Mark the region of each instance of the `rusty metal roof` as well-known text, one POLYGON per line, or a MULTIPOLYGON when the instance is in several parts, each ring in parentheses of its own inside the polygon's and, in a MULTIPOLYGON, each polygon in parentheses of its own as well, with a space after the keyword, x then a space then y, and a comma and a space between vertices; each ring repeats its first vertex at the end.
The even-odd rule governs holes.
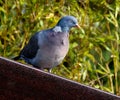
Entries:
POLYGON ((13 61, 2 57, 0 57, 0 100, 120 100, 120 97, 113 94, 96 89, 79 83, 66 79, 56 75, 45 72, 29 66, 13 61))

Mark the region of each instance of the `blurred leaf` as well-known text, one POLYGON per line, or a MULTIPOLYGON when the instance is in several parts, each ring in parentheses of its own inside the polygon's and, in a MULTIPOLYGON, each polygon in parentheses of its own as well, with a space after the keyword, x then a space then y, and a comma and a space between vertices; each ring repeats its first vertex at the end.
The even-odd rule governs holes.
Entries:
POLYGON ((0 11, 3 11, 1 12, 6 13, 5 9, 1 7, 0 6, 0 11))

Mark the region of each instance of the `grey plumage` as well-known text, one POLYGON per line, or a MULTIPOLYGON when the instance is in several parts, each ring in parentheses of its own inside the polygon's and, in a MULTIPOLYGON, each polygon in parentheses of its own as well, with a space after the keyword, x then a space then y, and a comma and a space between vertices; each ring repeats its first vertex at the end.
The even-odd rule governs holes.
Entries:
POLYGON ((60 64, 66 55, 68 51, 69 47, 69 30, 73 27, 78 26, 78 23, 76 18, 72 16, 66 16, 62 18, 61 18, 55 27, 54 27, 50 29, 40 31, 34 34, 31 38, 28 43, 23 49, 20 53, 19 56, 15 57, 14 60, 21 59, 23 59, 28 63, 40 69, 45 69, 45 68, 49 70, 56 66, 60 64))

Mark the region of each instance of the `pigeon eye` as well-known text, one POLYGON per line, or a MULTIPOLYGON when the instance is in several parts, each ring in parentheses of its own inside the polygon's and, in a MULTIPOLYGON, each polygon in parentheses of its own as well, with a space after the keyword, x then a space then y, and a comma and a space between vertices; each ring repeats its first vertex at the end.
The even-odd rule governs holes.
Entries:
POLYGON ((73 24, 76 24, 74 23, 76 22, 72 21, 73 24))
POLYGON ((75 22, 71 20, 68 20, 69 23, 75 24, 75 22))

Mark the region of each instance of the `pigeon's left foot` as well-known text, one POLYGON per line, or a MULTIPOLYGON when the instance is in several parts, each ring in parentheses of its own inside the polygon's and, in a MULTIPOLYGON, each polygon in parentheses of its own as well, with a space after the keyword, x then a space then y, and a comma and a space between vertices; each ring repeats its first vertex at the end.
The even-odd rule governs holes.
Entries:
POLYGON ((52 68, 49 68, 48 71, 50 74, 52 72, 52 68))

